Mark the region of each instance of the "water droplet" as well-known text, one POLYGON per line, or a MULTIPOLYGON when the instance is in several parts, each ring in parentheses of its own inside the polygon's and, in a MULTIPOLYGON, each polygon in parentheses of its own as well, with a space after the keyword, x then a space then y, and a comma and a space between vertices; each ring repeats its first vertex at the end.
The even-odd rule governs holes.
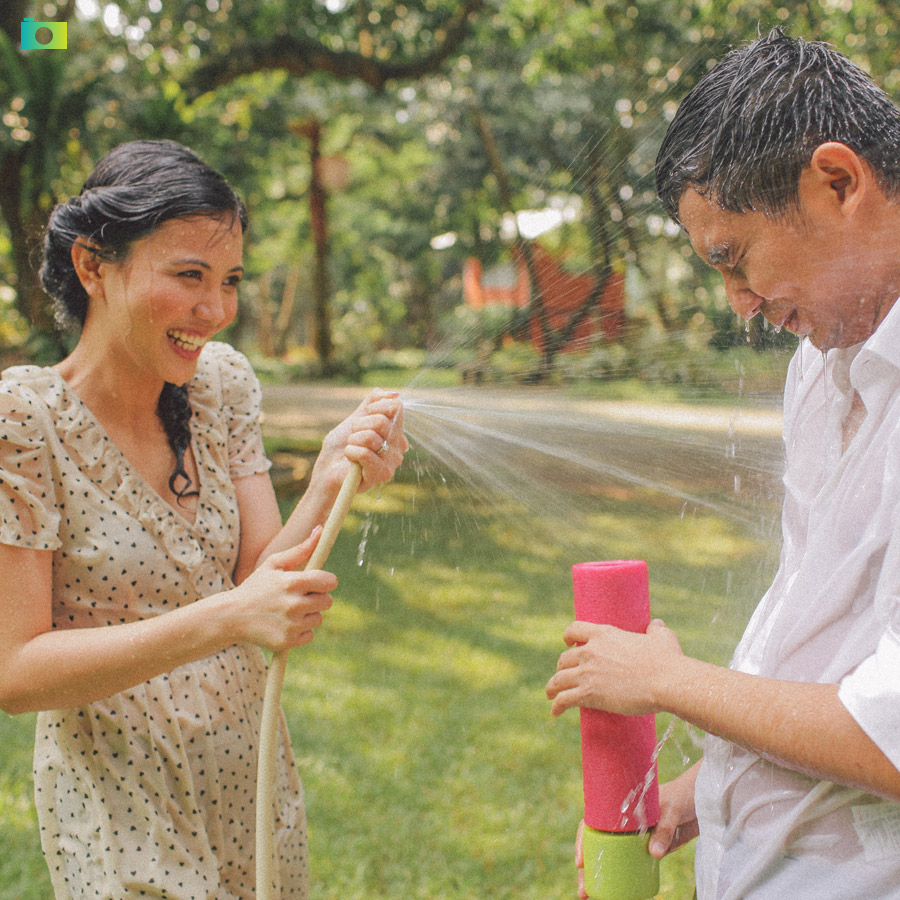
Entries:
POLYGON ((369 532, 370 532, 372 525, 372 521, 371 516, 367 518, 363 528, 363 534, 359 544, 357 558, 357 566, 362 567, 365 561, 365 555, 368 543, 369 532))

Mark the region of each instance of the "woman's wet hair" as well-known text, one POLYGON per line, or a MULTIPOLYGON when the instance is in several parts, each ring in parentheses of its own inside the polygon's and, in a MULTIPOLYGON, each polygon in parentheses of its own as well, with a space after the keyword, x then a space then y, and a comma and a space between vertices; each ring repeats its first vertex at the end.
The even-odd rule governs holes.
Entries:
MULTIPOLYGON (((53 208, 44 238, 41 280, 54 305, 57 322, 66 327, 83 327, 88 313, 89 299, 75 271, 71 255, 72 246, 78 241, 106 261, 124 260, 133 242, 148 235, 165 222, 180 217, 204 215, 223 218, 228 228, 238 219, 244 231, 249 223, 244 204, 222 175, 203 162, 195 152, 170 140, 133 141, 119 146, 102 158, 86 181, 79 194, 53 208)), ((156 409, 175 457, 175 467, 168 484, 179 499, 197 494, 184 467, 184 457, 191 438, 190 425, 191 409, 186 386, 165 383, 156 409)))
POLYGON ((193 151, 173 141, 132 141, 119 146, 102 158, 85 182, 79 195, 54 207, 46 230, 41 278, 44 288, 54 303, 58 322, 69 325, 83 325, 87 314, 88 298, 72 265, 71 248, 77 240, 94 249, 103 260, 123 259, 133 242, 148 235, 164 222, 179 217, 195 215, 225 216, 240 220, 243 229, 247 227, 247 215, 243 204, 223 176, 203 162, 193 151))
POLYGON ((659 150, 656 163, 657 193, 670 216, 678 221, 678 206, 685 190, 692 187, 730 212, 763 211, 771 215, 789 214, 799 208, 799 179, 817 147, 826 141, 842 142, 856 152, 872 169, 884 194, 892 199, 900 195, 900 111, 866 73, 826 43, 791 39, 778 27, 761 39, 732 50, 691 90, 678 109, 659 150))

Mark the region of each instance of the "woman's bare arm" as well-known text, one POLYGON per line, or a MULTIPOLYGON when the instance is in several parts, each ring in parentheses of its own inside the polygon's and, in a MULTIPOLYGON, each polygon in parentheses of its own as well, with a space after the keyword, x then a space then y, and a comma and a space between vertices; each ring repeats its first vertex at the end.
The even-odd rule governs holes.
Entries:
POLYGON ((250 642, 276 651, 308 642, 321 620, 321 612, 329 607, 336 578, 327 572, 295 572, 310 557, 318 534, 303 544, 274 556, 241 586, 139 622, 89 628, 53 629, 51 620, 52 552, 0 545, 0 708, 9 713, 78 706, 117 693, 188 662, 205 657, 235 643, 250 642))
POLYGON ((233 578, 238 585, 266 558, 304 540, 315 526, 324 524, 352 463, 360 464, 363 474, 361 491, 390 480, 400 463, 408 446, 403 431, 402 405, 395 392, 374 390, 367 396, 354 413, 327 435, 311 475, 309 486, 283 526, 270 477, 266 474, 248 476, 235 481, 241 524, 241 547, 233 578))

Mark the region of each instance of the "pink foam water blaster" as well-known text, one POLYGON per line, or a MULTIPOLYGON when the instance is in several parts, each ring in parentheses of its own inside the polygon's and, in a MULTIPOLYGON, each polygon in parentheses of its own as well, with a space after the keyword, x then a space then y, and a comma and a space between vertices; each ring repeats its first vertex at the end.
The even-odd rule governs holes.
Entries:
MULTIPOLYGON (((585 816, 584 838, 585 886, 591 900, 649 900, 659 893, 659 863, 649 852, 649 831, 659 819, 655 715, 623 716, 583 707, 580 712, 585 816)), ((572 566, 575 612, 577 620, 614 626, 631 632, 644 633, 650 621, 650 612, 647 564, 642 560, 585 562, 572 566)))

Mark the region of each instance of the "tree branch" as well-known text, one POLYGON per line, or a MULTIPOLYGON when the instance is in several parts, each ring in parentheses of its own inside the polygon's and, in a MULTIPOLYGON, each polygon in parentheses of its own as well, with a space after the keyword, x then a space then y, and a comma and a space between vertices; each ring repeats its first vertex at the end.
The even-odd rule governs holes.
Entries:
POLYGON ((193 99, 243 75, 269 69, 282 69, 300 77, 316 72, 323 72, 341 80, 359 80, 380 92, 391 80, 412 80, 434 71, 461 45, 468 32, 471 19, 483 4, 485 0, 463 0, 458 10, 442 27, 444 38, 434 50, 418 58, 396 62, 354 52, 331 50, 317 41, 297 36, 278 35, 262 39, 248 39, 230 47, 228 53, 209 59, 194 70, 183 84, 189 98, 193 99))

